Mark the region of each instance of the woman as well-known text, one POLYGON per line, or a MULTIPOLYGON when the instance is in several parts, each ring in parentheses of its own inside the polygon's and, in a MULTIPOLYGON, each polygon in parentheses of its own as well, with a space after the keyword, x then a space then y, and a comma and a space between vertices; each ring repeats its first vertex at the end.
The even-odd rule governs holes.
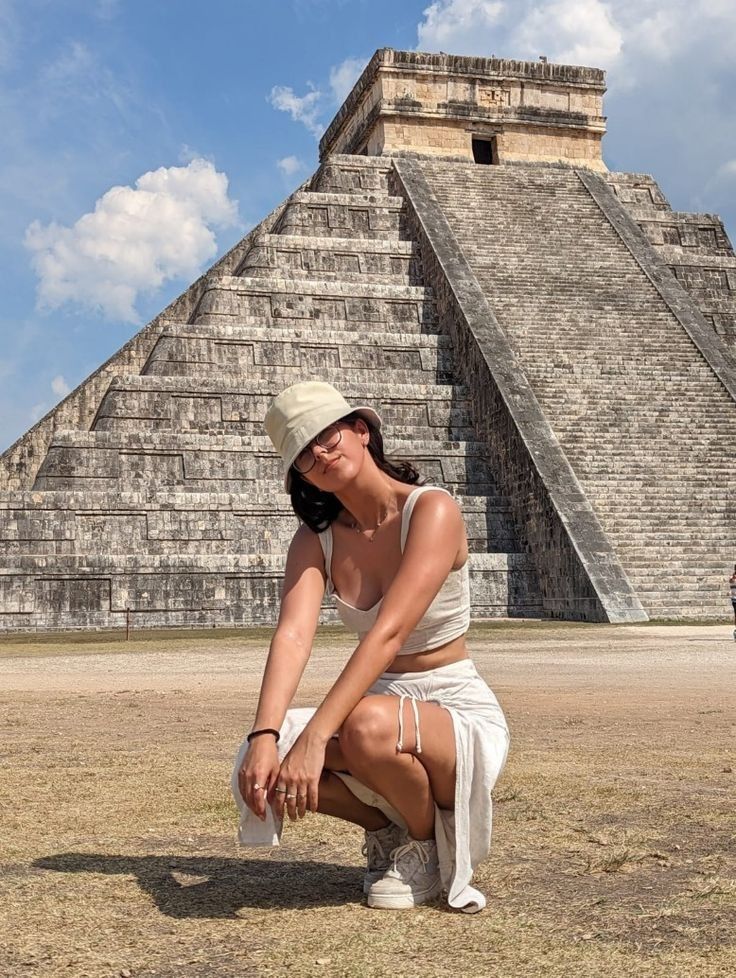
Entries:
POLYGON ((301 524, 289 547, 278 623, 270 647, 253 729, 240 749, 233 775, 233 790, 242 814, 239 839, 245 844, 277 844, 284 814, 293 821, 315 811, 352 822, 364 828, 368 863, 364 884, 368 906, 389 909, 411 907, 432 899, 446 887, 449 905, 471 912, 484 908, 485 897, 469 885, 474 867, 488 854, 491 826, 491 789, 504 763, 508 747, 508 731, 502 710, 468 657, 464 636, 469 624, 468 546, 459 506, 445 489, 421 485, 413 466, 384 459, 379 416, 369 407, 352 408, 330 384, 304 381, 283 391, 270 406, 264 425, 284 464, 285 484, 301 524), (333 594, 342 620, 358 632, 359 644, 318 709, 287 711, 309 657, 325 591, 333 594))

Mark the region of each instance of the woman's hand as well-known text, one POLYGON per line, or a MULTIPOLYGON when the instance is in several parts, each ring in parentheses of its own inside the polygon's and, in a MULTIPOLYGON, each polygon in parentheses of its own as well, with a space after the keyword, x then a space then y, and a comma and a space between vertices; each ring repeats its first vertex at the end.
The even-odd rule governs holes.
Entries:
POLYGON ((252 739, 238 774, 238 783, 240 792, 248 808, 263 821, 265 821, 267 793, 276 782, 279 772, 280 764, 275 739, 268 734, 252 739))
POLYGON ((282 762, 278 776, 269 790, 269 800, 277 817, 282 818, 285 811, 292 821, 304 817, 306 810, 317 812, 319 793, 319 781, 324 765, 326 749, 326 742, 310 733, 307 728, 300 736, 282 762))

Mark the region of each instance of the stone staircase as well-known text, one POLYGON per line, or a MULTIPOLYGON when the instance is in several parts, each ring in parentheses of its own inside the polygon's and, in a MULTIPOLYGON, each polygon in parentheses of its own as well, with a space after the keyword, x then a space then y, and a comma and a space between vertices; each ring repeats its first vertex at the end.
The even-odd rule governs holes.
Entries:
POLYGON ((0 493, 0 629, 49 629, 121 626, 128 608, 135 627, 271 624, 276 618, 284 552, 297 525, 287 497, 281 492, 280 463, 261 427, 270 400, 289 383, 314 377, 335 383, 350 401, 372 404, 385 419, 387 452, 413 460, 427 479, 452 489, 466 514, 471 553, 471 586, 475 616, 539 615, 541 600, 531 558, 524 551, 471 423, 467 390, 454 381, 452 350, 438 323, 431 290, 422 283, 421 256, 406 232, 403 200, 387 193, 388 162, 376 159, 344 158, 323 164, 309 189, 293 195, 275 225, 258 235, 232 275, 209 275, 191 322, 166 322, 141 372, 113 376, 89 430, 56 430, 31 490, 0 493))
POLYGON ((674 212, 653 177, 648 175, 613 172, 607 175, 607 182, 677 279, 714 330, 731 350, 736 352, 736 257, 721 220, 717 215, 674 212))
POLYGON ((422 160, 422 170, 512 346, 548 420, 648 614, 657 618, 725 618, 729 611, 726 580, 736 558, 736 505, 731 487, 736 446, 736 404, 572 168, 517 165, 487 167, 422 160))

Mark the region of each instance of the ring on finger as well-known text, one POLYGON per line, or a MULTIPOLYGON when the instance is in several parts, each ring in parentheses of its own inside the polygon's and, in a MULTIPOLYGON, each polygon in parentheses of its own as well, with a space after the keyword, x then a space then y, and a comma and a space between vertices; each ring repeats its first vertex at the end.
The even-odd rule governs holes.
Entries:
POLYGON ((286 796, 287 799, 291 799, 299 797, 295 794, 293 794, 287 793, 286 796))
POLYGON ((287 788, 278 786, 274 789, 275 792, 282 793, 286 794, 288 790, 287 788))
POLYGON ((254 783, 253 786, 253 790, 260 790, 261 786, 257 783, 254 783))

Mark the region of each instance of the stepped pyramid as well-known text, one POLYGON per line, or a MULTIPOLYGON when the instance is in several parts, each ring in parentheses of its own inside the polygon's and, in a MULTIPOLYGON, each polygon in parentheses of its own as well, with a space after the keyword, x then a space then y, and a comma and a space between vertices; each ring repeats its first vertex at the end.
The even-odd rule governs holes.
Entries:
POLYGON ((596 68, 423 54, 379 49, 321 140, 319 170, 232 250, 0 458, 0 630, 121 627, 128 613, 135 627, 243 625, 274 622, 286 548, 297 525, 261 422, 271 398, 293 381, 312 378, 333 382, 349 400, 372 405, 384 416, 388 453, 413 460, 428 479, 452 490, 464 511, 469 534, 473 613, 476 617, 525 616, 623 622, 667 617, 719 619, 728 613, 725 579, 736 558, 736 523, 729 475, 736 447, 736 258, 718 217, 673 212, 651 176, 608 172, 602 157, 604 73, 596 68))

